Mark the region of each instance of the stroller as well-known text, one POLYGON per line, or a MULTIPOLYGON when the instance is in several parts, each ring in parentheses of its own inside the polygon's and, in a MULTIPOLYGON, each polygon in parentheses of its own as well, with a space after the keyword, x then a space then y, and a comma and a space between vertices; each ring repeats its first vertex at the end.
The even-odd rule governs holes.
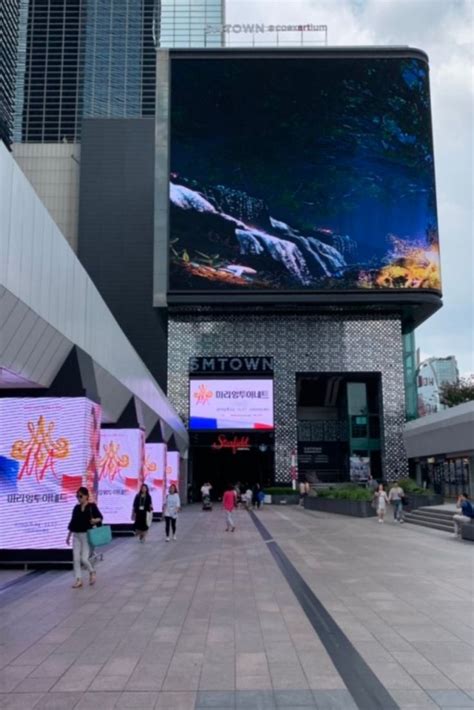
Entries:
POLYGON ((212 504, 211 500, 210 495, 204 495, 202 501, 202 510, 204 510, 208 511, 212 510, 212 504))

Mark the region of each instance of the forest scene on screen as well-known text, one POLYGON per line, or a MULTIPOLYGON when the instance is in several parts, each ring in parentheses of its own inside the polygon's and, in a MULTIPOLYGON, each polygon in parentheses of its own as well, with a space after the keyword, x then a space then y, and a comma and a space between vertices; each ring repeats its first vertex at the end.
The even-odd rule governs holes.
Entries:
POLYGON ((427 63, 415 58, 329 58, 254 59, 232 57, 223 59, 176 59, 172 66, 171 90, 170 209, 170 291, 220 290, 281 291, 367 289, 441 289, 428 75, 427 63))

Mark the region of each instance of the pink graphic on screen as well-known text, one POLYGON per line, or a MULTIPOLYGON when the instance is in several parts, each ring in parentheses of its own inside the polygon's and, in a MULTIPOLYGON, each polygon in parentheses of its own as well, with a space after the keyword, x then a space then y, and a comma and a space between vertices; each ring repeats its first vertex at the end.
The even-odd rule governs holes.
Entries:
POLYGON ((102 429, 98 462, 99 505, 105 521, 109 524, 123 524, 130 523, 133 500, 139 489, 143 479, 144 443, 144 432, 138 429, 102 429))
POLYGON ((273 379, 190 379, 190 410, 189 427, 193 430, 246 429, 272 430, 274 425, 273 416, 273 379))
POLYGON ((66 549, 65 540, 77 489, 82 485, 88 486, 94 498, 94 482, 97 477, 94 455, 95 440, 94 431, 100 424, 101 410, 100 406, 84 398, 39 398, 15 398, 0 400, 0 547, 6 549, 66 549))
POLYGON ((144 472, 145 482, 148 486, 152 499, 154 512, 162 512, 163 506, 163 495, 166 484, 165 477, 167 444, 155 443, 145 443, 145 463, 144 472))
POLYGON ((166 460, 166 493, 168 493, 170 487, 173 483, 177 488, 179 492, 179 480, 180 460, 180 456, 179 452, 167 451, 166 460))

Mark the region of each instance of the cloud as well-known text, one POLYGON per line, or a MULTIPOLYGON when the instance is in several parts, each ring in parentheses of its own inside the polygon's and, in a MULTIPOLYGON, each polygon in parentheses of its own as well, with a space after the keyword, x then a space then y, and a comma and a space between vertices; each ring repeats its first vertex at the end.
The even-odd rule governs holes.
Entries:
POLYGON ((444 307, 417 330, 417 343, 427 354, 442 356, 455 352, 461 371, 473 371, 472 346, 472 330, 474 322, 473 263, 473 232, 472 225, 473 203, 473 94, 472 71, 473 67, 474 3, 469 0, 337 0, 227 0, 226 21, 230 23, 250 22, 327 24, 330 46, 367 45, 407 45, 423 49, 429 56, 438 207, 442 265, 444 307))

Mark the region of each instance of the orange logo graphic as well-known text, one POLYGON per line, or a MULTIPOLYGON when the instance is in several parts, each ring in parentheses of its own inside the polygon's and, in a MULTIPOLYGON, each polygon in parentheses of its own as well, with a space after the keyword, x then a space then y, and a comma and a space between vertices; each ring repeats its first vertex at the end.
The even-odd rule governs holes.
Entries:
POLYGON ((121 456, 118 453, 121 444, 112 441, 108 444, 104 445, 104 449, 105 453, 103 457, 98 460, 98 465, 99 479, 101 480, 107 478, 113 481, 117 474, 121 472, 121 469, 124 469, 128 467, 130 461, 129 456, 125 454, 121 456))
POLYGON ((196 400, 196 404, 203 404, 207 403, 210 398, 214 397, 212 391, 208 390, 204 384, 201 384, 197 390, 193 395, 196 400))
POLYGON ((152 473, 156 472, 158 468, 156 462, 152 461, 147 454, 146 456, 145 454, 144 469, 144 476, 145 478, 152 473))
POLYGON ((23 462, 17 479, 27 476, 35 476, 37 481, 43 480, 48 469, 56 476, 54 465, 55 459, 63 459, 69 457, 69 439, 61 438, 54 441, 52 437, 55 425, 51 420, 47 426, 44 417, 40 416, 37 425, 30 421, 27 425, 30 435, 30 441, 17 440, 13 443, 11 453, 12 458, 23 462))

